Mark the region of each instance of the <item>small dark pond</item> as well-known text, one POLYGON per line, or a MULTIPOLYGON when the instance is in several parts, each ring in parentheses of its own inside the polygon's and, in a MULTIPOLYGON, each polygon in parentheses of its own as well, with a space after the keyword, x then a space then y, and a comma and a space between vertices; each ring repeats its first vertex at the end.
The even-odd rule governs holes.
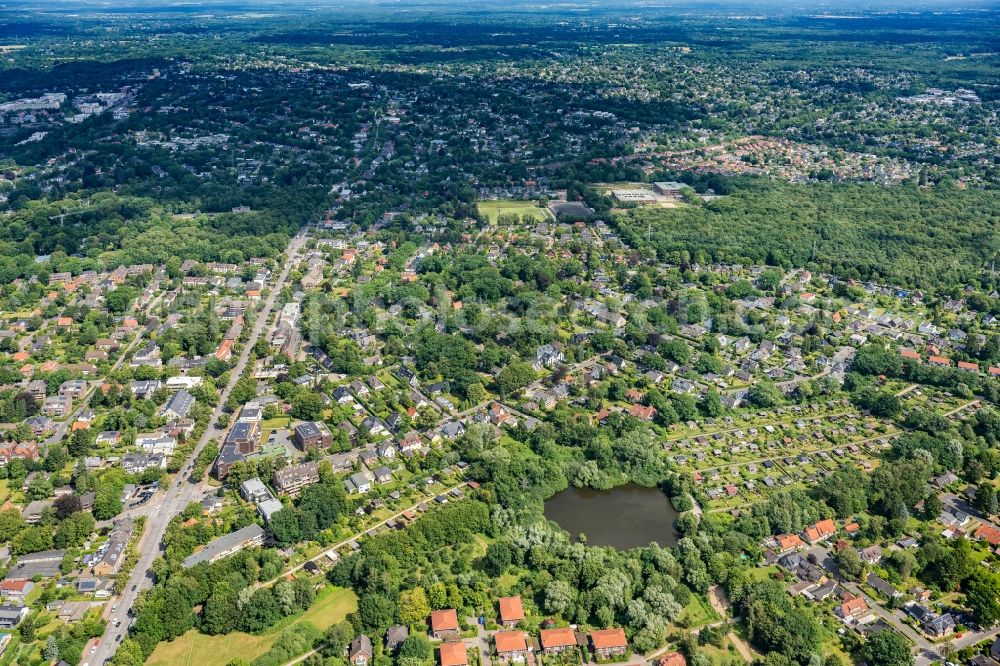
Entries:
POLYGON ((672 546, 678 541, 673 524, 678 515, 663 492, 656 488, 648 488, 628 483, 609 490, 597 490, 572 486, 545 501, 544 514, 547 519, 555 522, 575 540, 582 531, 589 545, 600 546, 611 546, 623 550, 646 545, 653 541, 662 546, 672 546))

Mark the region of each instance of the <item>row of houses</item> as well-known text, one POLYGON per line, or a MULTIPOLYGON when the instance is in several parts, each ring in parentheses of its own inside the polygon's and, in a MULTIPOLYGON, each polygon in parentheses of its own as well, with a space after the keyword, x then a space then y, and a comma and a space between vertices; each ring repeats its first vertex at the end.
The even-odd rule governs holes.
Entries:
MULTIPOLYGON (((499 601, 499 622, 503 628, 491 635, 496 659, 506 663, 524 663, 530 654, 537 652, 553 657, 575 649, 590 649, 597 660, 610 660, 628 653, 628 642, 623 628, 614 628, 595 630, 588 633, 579 632, 572 627, 552 627, 541 629, 537 639, 517 627, 525 618, 521 597, 503 597, 499 601)), ((441 609, 431 613, 429 620, 431 637, 443 641, 439 648, 439 666, 468 666, 467 646, 460 638, 461 630, 456 609, 441 609)), ((352 666, 368 666, 373 658, 372 641, 368 636, 360 635, 350 642, 345 655, 352 666)), ((385 645, 388 652, 394 652, 409 635, 408 627, 397 625, 387 629, 385 645)), ((664 666, 685 666, 682 658, 665 664, 664 666)))

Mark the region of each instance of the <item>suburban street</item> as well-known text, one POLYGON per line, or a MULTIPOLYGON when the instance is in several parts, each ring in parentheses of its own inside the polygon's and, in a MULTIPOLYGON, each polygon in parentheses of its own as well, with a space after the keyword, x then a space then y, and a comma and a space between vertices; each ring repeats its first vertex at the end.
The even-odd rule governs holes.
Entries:
POLYGON ((231 372, 229 384, 220 392, 220 398, 213 411, 208 426, 192 452, 187 462, 175 476, 163 495, 159 494, 150 501, 154 503, 148 513, 145 533, 138 546, 140 556, 128 583, 119 596, 109 601, 110 611, 106 611, 105 616, 109 621, 106 631, 92 654, 84 656, 84 663, 94 666, 111 658, 127 632, 131 609, 141 591, 152 586, 155 580, 150 572, 153 562, 161 553, 161 543, 170 520, 182 511, 190 502, 202 499, 208 492, 204 483, 190 481, 188 476, 195 459, 209 441, 222 438, 224 431, 216 426, 219 416, 223 413, 231 391, 242 374, 249 360, 254 344, 267 326, 278 294, 285 285, 296 255, 305 243, 306 236, 301 232, 291 240, 285 254, 285 264, 278 278, 273 285, 257 318, 251 334, 231 372))
MULTIPOLYGON (((63 440, 67 431, 76 420, 80 413, 87 408, 94 393, 100 385, 102 381, 92 381, 89 385, 86 393, 69 416, 57 423, 54 431, 42 442, 45 448, 63 440)), ((134 337, 122 351, 108 374, 112 374, 120 368, 129 354, 144 338, 145 330, 140 330, 138 334, 134 337)), ((144 311, 148 314, 162 300, 163 296, 159 295, 147 305, 144 311)))
POLYGON ((815 546, 808 550, 809 554, 815 556, 818 564, 831 573, 838 583, 854 595, 863 597, 869 608, 896 630, 903 634, 913 643, 917 646, 919 652, 936 653, 936 646, 903 621, 905 617, 900 609, 890 610, 862 590, 857 584, 842 577, 829 549, 825 546, 815 546))
POLYGON ((980 631, 966 631, 959 637, 937 643, 932 642, 906 622, 907 615, 900 609, 890 609, 862 590, 857 583, 844 579, 840 574, 827 546, 816 546, 809 549, 808 553, 815 556, 818 563, 825 569, 830 572, 841 585, 852 594, 862 597, 873 612, 916 646, 915 666, 927 666, 932 663, 941 661, 942 657, 939 651, 943 645, 949 643, 957 650, 988 640, 996 638, 1000 633, 1000 626, 980 631))

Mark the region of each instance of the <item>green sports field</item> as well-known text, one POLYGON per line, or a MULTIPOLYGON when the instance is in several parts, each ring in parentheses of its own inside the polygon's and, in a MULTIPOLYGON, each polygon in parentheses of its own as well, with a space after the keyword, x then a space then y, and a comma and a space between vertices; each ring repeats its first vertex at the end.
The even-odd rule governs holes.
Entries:
POLYGON ((553 220, 551 213, 547 209, 539 208, 536 201, 508 200, 496 200, 494 201, 482 201, 477 204, 479 212, 488 218, 491 224, 495 224, 500 213, 513 213, 520 216, 529 215, 536 221, 553 220))

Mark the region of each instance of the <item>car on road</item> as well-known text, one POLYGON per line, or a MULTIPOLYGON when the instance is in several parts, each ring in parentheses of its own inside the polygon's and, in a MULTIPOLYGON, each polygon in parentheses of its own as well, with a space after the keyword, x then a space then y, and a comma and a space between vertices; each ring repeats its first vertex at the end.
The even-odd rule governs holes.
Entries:
POLYGON ((117 643, 121 642, 122 638, 122 635, 120 634, 116 636, 115 641, 117 643))
POLYGON ((131 587, 131 591, 134 592, 137 590, 137 584, 135 584, 131 587))

